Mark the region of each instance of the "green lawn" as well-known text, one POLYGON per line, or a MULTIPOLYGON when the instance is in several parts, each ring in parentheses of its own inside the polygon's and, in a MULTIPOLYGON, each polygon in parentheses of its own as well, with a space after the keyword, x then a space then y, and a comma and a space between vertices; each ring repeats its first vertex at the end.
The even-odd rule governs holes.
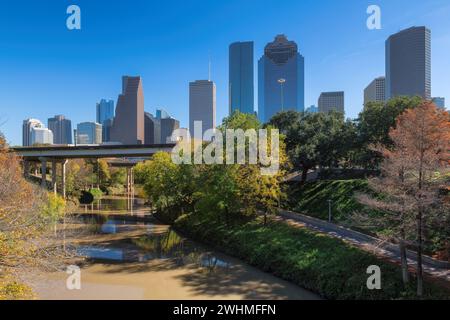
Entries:
POLYGON ((289 188, 288 195, 287 208, 293 211, 304 213, 310 216, 325 220, 328 219, 328 200, 332 200, 332 213, 335 220, 340 221, 345 220, 352 212, 360 210, 368 210, 358 203, 354 196, 356 192, 369 192, 367 180, 356 180, 331 180, 312 182, 307 183, 303 186, 296 185, 289 188))

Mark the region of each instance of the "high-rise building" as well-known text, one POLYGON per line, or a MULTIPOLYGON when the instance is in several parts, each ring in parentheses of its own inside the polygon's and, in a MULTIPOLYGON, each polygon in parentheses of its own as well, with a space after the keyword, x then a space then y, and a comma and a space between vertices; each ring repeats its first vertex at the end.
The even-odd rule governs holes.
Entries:
POLYGON ((296 43, 287 39, 285 35, 277 35, 274 41, 266 45, 264 54, 259 61, 258 66, 258 113, 259 117, 262 122, 267 122, 277 113, 281 111, 292 110, 304 112, 304 57, 298 52, 298 48, 296 43))
POLYGON ((30 133, 30 146, 32 146, 38 144, 42 144, 46 145, 55 143, 54 142, 54 137, 52 131, 46 128, 40 127, 32 127, 30 133))
POLYGON ((201 139, 206 130, 215 129, 216 113, 216 87, 213 81, 206 80, 199 80, 190 83, 189 90, 189 127, 191 136, 194 136, 194 121, 202 121, 202 137, 195 137, 201 139))
POLYGON ((243 113, 254 114, 254 57, 253 42, 237 42, 230 45, 229 50, 229 113, 231 114, 237 110, 243 113))
POLYGON ((96 104, 96 122, 101 124, 105 121, 114 118, 114 101, 112 100, 101 99, 101 101, 100 102, 96 104))
POLYGON ((445 98, 443 97, 434 97, 432 100, 435 105, 439 108, 444 109, 446 108, 445 103, 445 98))
POLYGON ((161 142, 161 120, 155 117, 151 114, 147 112, 145 112, 145 144, 160 144, 161 142))
POLYGON ((53 140, 54 144, 60 144, 64 145, 68 144, 72 144, 72 129, 71 120, 67 119, 62 115, 57 115, 54 117, 48 119, 48 127, 53 133, 53 140))
POLYGON ((318 104, 319 112, 329 112, 333 110, 338 112, 345 113, 344 100, 344 92, 341 91, 337 92, 322 92, 318 100, 318 104))
POLYGON ((111 130, 111 142, 117 142, 130 145, 143 144, 145 140, 144 99, 142 80, 140 76, 134 77, 124 76, 122 79, 122 94, 119 95, 116 108, 115 116, 111 130))
POLYGON ((385 92, 385 77, 379 77, 375 79, 365 88, 364 93, 364 104, 368 103, 369 102, 384 102, 386 97, 385 92))
POLYGON ((168 118, 170 117, 168 113, 163 109, 156 109, 156 118, 159 119, 168 118))
POLYGON ((312 105, 306 109, 305 112, 308 113, 318 113, 319 111, 318 107, 314 106, 316 105, 312 105))
POLYGON ((44 127, 43 123, 39 120, 35 119, 28 119, 23 121, 22 132, 23 136, 23 140, 22 145, 25 146, 30 146, 32 145, 31 134, 33 128, 44 128, 44 127))
POLYGON ((76 137, 77 141, 77 144, 81 145, 86 144, 101 144, 102 142, 102 125, 98 123, 94 122, 82 122, 84 123, 79 123, 77 126, 77 133, 76 137))
POLYGON ((101 101, 96 104, 96 122, 102 125, 102 131, 103 129, 102 136, 103 142, 110 142, 110 132, 112 125, 114 117, 114 101, 112 100, 101 99, 101 101))
POLYGON ((389 37, 386 42, 386 100, 398 96, 420 96, 427 100, 431 100, 431 31, 425 27, 413 27, 399 32, 389 37))
POLYGON ((160 120, 161 130, 161 144, 165 144, 170 143, 172 142, 171 138, 172 134, 175 130, 180 128, 180 124, 178 120, 171 118, 164 118, 160 120))

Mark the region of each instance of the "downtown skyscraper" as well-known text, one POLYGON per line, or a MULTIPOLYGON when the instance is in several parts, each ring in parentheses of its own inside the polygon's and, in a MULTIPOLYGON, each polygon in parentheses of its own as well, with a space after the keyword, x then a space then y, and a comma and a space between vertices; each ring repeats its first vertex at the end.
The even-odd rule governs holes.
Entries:
POLYGON ((39 120, 30 118, 23 121, 22 130, 22 145, 25 146, 32 146, 33 144, 32 137, 32 130, 35 128, 44 128, 44 127, 43 123, 39 120))
POLYGON ((269 121, 275 114, 281 111, 292 110, 304 112, 304 85, 304 58, 298 51, 298 47, 296 43, 287 39, 285 35, 277 35, 274 41, 266 45, 263 55, 259 61, 258 66, 258 117, 264 123, 269 121))
POLYGON ((111 142, 116 142, 129 145, 144 144, 145 140, 144 99, 142 80, 139 76, 135 77, 125 76, 122 79, 122 94, 119 95, 116 108, 116 113, 111 130, 111 142))
POLYGON ((365 88, 364 93, 364 104, 367 104, 369 102, 384 102, 386 97, 385 90, 386 87, 385 82, 385 77, 379 77, 375 79, 365 88))
POLYGON ((254 46, 253 42, 235 42, 230 45, 229 50, 229 112, 230 116, 236 109, 242 113, 253 114, 254 112, 254 46))
POLYGON ((206 130, 215 129, 216 113, 216 86, 214 82, 207 80, 198 80, 189 84, 189 129, 192 137, 200 139, 202 138, 206 130), (202 137, 194 137, 194 122, 199 121, 202 123, 202 137))
POLYGON ((52 131, 53 135, 53 143, 59 145, 63 145, 72 144, 72 127, 71 120, 67 119, 62 115, 57 115, 54 117, 48 119, 48 129, 52 131))
POLYGON ((399 32, 389 37, 386 42, 386 100, 398 96, 419 96, 425 99, 431 99, 431 32, 427 27, 413 27, 399 32))
POLYGON ((102 142, 110 142, 110 133, 114 117, 114 100, 109 100, 102 99, 96 106, 96 122, 102 125, 102 142))

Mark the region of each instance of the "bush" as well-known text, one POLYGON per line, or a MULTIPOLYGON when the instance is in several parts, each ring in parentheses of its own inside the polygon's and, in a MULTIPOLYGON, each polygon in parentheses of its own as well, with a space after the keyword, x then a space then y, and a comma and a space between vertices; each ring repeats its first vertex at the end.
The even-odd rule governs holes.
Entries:
POLYGON ((93 195, 94 199, 98 199, 102 198, 103 194, 102 190, 98 188, 92 188, 88 191, 93 195))

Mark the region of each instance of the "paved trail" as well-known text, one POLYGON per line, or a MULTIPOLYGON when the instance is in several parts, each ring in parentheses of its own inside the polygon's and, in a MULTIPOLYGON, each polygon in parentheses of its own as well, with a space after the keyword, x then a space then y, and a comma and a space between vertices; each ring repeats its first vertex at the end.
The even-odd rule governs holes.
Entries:
MULTIPOLYGON (((284 210, 280 210, 278 217, 294 225, 301 227, 306 227, 310 229, 325 233, 337 238, 341 239, 351 244, 378 255, 389 259, 395 262, 400 262, 400 255, 398 246, 350 229, 339 226, 335 224, 307 216, 297 213, 284 210)), ((436 260, 427 256, 423 256, 423 262, 424 272, 433 277, 447 281, 450 287, 450 263, 436 260)), ((407 251, 408 264, 411 268, 415 268, 416 261, 416 253, 411 251, 407 251)))

